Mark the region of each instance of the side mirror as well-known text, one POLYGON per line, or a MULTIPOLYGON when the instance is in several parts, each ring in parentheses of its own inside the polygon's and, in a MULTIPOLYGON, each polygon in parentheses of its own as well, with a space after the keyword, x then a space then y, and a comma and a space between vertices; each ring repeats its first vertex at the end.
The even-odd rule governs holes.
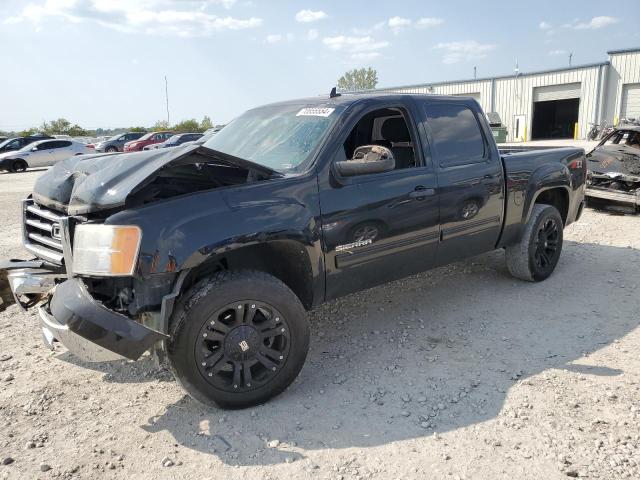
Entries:
POLYGON ((343 176, 352 176, 387 172, 395 169, 395 161, 392 151, 386 147, 375 145, 368 145, 356 148, 352 159, 347 161, 339 161, 335 163, 336 168, 339 174, 343 176))

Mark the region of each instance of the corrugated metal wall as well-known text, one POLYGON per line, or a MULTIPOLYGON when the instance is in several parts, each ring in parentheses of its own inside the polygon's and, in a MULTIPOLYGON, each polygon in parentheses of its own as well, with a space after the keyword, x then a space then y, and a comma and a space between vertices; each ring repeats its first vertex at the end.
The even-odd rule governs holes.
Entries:
POLYGON ((535 88, 540 87, 577 83, 581 85, 579 114, 578 119, 578 138, 586 138, 589 128, 588 122, 593 122, 596 114, 597 99, 598 67, 594 67, 533 75, 522 75, 516 78, 496 79, 496 96, 495 105, 509 131, 508 141, 512 141, 515 130, 515 115, 526 115, 527 139, 531 139, 531 133, 533 113, 533 97, 535 88))
POLYGON ((526 117, 527 139, 531 139, 534 95, 538 88, 559 85, 569 88, 568 84, 579 84, 580 94, 578 137, 585 139, 590 128, 589 122, 599 123, 603 120, 612 123, 619 118, 622 106, 623 85, 640 83, 640 49, 634 51, 614 53, 610 54, 610 66, 605 63, 563 70, 528 74, 516 76, 445 83, 440 83, 388 88, 378 90, 387 92, 456 95, 469 94, 477 99, 485 112, 494 111, 499 113, 509 132, 508 141, 514 141, 515 117, 522 114, 526 117))
POLYGON ((609 109, 609 120, 612 121, 618 120, 622 114, 622 104, 623 90, 625 85, 640 83, 640 51, 614 54, 610 56, 612 74, 609 79, 614 81, 610 83, 607 95, 607 103, 614 107, 609 109))

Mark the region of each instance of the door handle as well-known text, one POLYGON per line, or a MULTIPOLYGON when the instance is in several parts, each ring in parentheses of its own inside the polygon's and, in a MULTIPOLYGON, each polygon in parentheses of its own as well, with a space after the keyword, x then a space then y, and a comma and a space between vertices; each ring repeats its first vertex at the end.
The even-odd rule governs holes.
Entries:
POLYGON ((413 191, 409 193, 409 197, 412 198, 417 199, 421 199, 426 197, 435 195, 435 189, 431 188, 427 188, 422 186, 418 186, 413 191))

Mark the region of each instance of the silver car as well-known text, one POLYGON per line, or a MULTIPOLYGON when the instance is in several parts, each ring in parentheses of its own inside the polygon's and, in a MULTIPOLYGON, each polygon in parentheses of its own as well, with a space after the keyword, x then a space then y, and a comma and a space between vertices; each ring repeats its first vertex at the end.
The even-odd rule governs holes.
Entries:
POLYGON ((43 140, 32 143, 19 150, 0 154, 0 170, 5 170, 13 172, 22 172, 29 168, 50 166, 57 162, 75 155, 94 153, 84 144, 73 140, 57 139, 50 139, 48 140, 43 140))

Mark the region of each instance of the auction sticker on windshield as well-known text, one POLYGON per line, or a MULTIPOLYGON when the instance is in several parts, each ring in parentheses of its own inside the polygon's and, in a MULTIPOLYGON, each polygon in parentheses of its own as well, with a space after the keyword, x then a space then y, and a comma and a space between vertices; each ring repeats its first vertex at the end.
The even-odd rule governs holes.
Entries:
POLYGON ((333 108, 320 108, 317 107, 313 108, 304 108, 299 111, 296 116, 311 116, 328 117, 332 114, 335 109, 333 108))

